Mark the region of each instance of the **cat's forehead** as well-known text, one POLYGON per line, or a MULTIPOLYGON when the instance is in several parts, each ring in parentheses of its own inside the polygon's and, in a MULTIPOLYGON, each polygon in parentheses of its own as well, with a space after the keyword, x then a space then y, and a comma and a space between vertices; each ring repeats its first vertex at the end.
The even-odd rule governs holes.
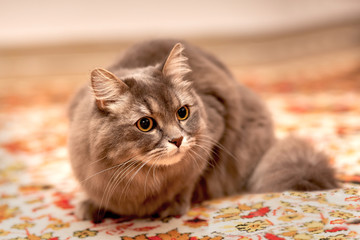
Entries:
POLYGON ((157 68, 151 67, 141 69, 136 70, 138 71, 132 71, 123 76, 122 80, 130 86, 130 90, 135 97, 139 99, 147 100, 148 104, 154 103, 154 105, 162 102, 162 103, 170 106, 173 104, 178 104, 181 102, 186 100, 189 96, 188 91, 186 91, 180 87, 175 85, 166 79, 164 79, 161 73, 157 68))
POLYGON ((157 67, 145 67, 147 68, 131 69, 124 69, 118 72, 119 79, 129 86, 130 102, 127 102, 126 107, 121 111, 130 117, 132 121, 136 120, 141 117, 148 116, 154 116, 156 115, 165 119, 167 118, 183 105, 193 105, 195 100, 192 95, 190 89, 185 89, 164 78, 157 67))
POLYGON ((171 109, 177 106, 181 103, 181 99, 179 97, 180 93, 175 90, 171 85, 154 79, 153 81, 137 83, 133 90, 133 94, 136 99, 141 104, 146 108, 152 112, 160 112, 165 110, 163 109, 171 109))
POLYGON ((190 92, 191 91, 185 91, 182 89, 178 89, 174 86, 168 83, 164 80, 154 79, 147 82, 141 81, 137 81, 134 85, 131 90, 133 99, 133 107, 143 115, 157 115, 162 116, 166 118, 168 114, 172 114, 179 108, 184 105, 193 105, 195 101, 190 92))
POLYGON ((129 80, 133 80, 140 83, 150 83, 157 79, 158 79, 161 74, 160 70, 155 66, 150 66, 142 68, 126 69, 120 69, 117 73, 121 80, 125 81, 129 80))

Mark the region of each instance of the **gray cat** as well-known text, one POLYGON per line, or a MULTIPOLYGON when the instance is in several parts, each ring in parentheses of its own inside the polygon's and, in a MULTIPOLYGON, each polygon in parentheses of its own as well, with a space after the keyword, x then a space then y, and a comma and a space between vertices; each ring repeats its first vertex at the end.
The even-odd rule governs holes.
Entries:
POLYGON ((273 123, 266 108, 259 97, 238 82, 224 65, 213 56, 183 41, 165 40, 156 40, 139 44, 128 49, 119 61, 108 70, 96 69, 91 73, 91 92, 88 86, 84 86, 73 99, 70 110, 69 152, 74 173, 88 197, 78 205, 77 215, 82 219, 96 219, 97 214, 106 211, 123 216, 135 217, 180 215, 185 213, 193 203, 243 192, 270 192, 288 190, 318 190, 338 187, 333 171, 328 164, 328 159, 324 154, 317 152, 302 140, 290 137, 280 141, 274 138, 273 123))

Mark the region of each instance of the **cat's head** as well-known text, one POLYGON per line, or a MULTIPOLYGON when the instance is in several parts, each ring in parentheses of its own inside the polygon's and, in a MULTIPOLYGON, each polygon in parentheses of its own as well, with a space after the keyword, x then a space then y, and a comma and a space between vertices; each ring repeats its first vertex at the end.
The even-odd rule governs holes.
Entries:
POLYGON ((95 69, 91 75, 91 83, 97 108, 102 116, 98 133, 94 139, 96 147, 104 148, 103 154, 117 162, 123 162, 131 159, 157 165, 171 165, 177 163, 187 154, 191 156, 197 153, 192 152, 199 144, 199 140, 205 128, 204 113, 201 101, 193 89, 191 83, 187 78, 191 70, 183 53, 184 47, 180 44, 176 44, 162 64, 135 69, 121 69, 114 74, 103 69, 95 69))

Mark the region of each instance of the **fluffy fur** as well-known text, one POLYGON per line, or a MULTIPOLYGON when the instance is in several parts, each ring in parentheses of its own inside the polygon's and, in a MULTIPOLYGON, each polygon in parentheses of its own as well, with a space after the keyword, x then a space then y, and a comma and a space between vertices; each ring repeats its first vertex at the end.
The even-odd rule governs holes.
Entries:
POLYGON ((304 141, 294 138, 278 141, 274 137, 272 121, 266 108, 260 99, 255 94, 235 80, 227 68, 213 56, 185 42, 169 40, 156 40, 136 45, 126 51, 118 62, 108 70, 100 69, 94 70, 91 75, 91 92, 88 86, 84 86, 73 99, 70 110, 69 150, 72 166, 75 174, 87 194, 87 198, 80 205, 77 214, 80 218, 87 219, 92 218, 101 212, 109 211, 124 216, 140 217, 157 215, 161 217, 185 214, 191 203, 248 191, 255 192, 281 191, 286 190, 313 190, 333 188, 337 186, 333 171, 328 165, 326 156, 316 152, 304 141), (137 121, 144 117, 151 117, 157 124, 151 131, 143 132, 136 125, 137 121), (176 117, 177 111, 183 106, 187 106, 191 112, 186 120, 181 121, 176 117), (174 139, 182 139, 180 147, 174 144, 174 139))

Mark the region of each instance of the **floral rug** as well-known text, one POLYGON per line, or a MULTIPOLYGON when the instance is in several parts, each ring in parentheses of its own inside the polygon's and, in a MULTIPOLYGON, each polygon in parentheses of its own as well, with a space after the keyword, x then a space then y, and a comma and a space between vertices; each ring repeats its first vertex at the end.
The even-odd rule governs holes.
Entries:
POLYGON ((27 89, 23 92, 11 93, 3 92, 0 97, 0 239, 35 240, 95 239, 154 240, 189 239, 193 240, 248 239, 269 239, 273 240, 288 239, 360 239, 360 190, 359 186, 360 176, 360 79, 358 74, 344 77, 318 78, 308 81, 282 79, 269 82, 263 79, 241 77, 243 82, 261 95, 266 101, 273 114, 276 125, 276 132, 280 139, 290 133, 303 137, 331 156, 332 163, 337 170, 338 177, 343 183, 343 187, 335 190, 315 192, 292 192, 234 196, 229 198, 213 200, 194 207, 184 216, 164 219, 106 219, 104 223, 96 224, 89 221, 78 221, 74 215, 74 205, 77 197, 78 187, 72 176, 67 156, 66 143, 67 130, 66 105, 70 93, 74 91, 72 86, 68 86, 68 93, 63 96, 53 94, 55 90, 50 86, 27 89))

